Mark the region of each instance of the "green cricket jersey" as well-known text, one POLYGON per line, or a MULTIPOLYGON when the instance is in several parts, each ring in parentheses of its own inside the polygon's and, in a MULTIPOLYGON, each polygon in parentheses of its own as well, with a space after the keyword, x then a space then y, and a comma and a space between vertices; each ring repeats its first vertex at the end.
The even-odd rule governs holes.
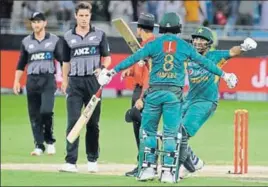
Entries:
POLYGON ((190 59, 218 76, 222 76, 223 71, 215 65, 216 63, 208 59, 201 55, 188 43, 174 34, 166 34, 148 43, 142 48, 135 53, 124 60, 113 69, 118 72, 129 67, 140 60, 150 57, 152 60, 150 76, 149 85, 157 85, 161 84, 179 86, 184 86, 185 80, 185 69, 184 62, 188 59, 190 59))
MULTIPOLYGON (((218 101, 218 95, 219 77, 209 72, 205 69, 201 67, 197 64, 192 61, 188 61, 186 64, 187 68, 189 83, 189 89, 188 93, 186 97, 186 100, 200 99, 204 99, 209 101, 216 102, 218 101)), ((213 50, 215 51, 210 51, 205 54, 205 58, 206 57, 214 62, 215 62, 218 67, 222 67, 225 62, 231 57, 230 54, 229 50, 213 50)))

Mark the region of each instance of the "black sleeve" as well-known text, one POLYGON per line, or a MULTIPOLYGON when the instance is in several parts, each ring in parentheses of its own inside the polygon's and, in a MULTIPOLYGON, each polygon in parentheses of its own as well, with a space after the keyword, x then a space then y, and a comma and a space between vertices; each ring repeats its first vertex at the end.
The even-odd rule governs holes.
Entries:
POLYGON ((24 45, 22 44, 21 43, 20 55, 19 60, 17 66, 17 70, 22 70, 23 72, 27 64, 28 60, 28 52, 26 50, 24 45))
POLYGON ((63 49, 62 46, 62 40, 60 37, 56 44, 54 52, 54 56, 56 60, 60 62, 62 65, 62 57, 63 59, 62 54, 63 54, 62 49, 63 49))
POLYGON ((103 33, 102 40, 100 44, 100 54, 103 58, 104 57, 110 56, 110 50, 108 40, 105 33, 103 33))
POLYGON ((63 62, 70 62, 71 58, 71 49, 68 44, 66 40, 64 38, 62 41, 62 50, 63 48, 62 54, 62 58, 61 58, 63 62))

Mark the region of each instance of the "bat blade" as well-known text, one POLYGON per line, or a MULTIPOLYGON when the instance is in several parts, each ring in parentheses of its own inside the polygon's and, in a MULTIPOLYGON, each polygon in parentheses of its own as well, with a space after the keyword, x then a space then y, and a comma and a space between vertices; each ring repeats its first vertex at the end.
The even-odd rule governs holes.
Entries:
POLYGON ((116 18, 118 19, 113 19, 112 22, 115 27, 122 36, 127 43, 127 44, 130 48, 133 53, 134 53, 141 48, 141 46, 134 34, 126 23, 122 18, 116 18))
MULTIPOLYGON (((132 51, 134 53, 141 48, 141 46, 137 39, 132 31, 122 18, 116 18, 118 19, 113 19, 112 22, 115 27, 119 32, 126 42, 129 47, 132 51)), ((151 71, 152 67, 152 60, 151 57, 148 61, 149 67, 149 72, 151 71)))
POLYGON ((79 136, 83 128, 87 123, 90 119, 97 105, 100 100, 100 94, 98 94, 100 91, 99 89, 98 93, 92 96, 91 100, 89 102, 85 108, 82 112, 81 115, 70 132, 69 133, 67 137, 67 140, 71 143, 73 143, 79 136))

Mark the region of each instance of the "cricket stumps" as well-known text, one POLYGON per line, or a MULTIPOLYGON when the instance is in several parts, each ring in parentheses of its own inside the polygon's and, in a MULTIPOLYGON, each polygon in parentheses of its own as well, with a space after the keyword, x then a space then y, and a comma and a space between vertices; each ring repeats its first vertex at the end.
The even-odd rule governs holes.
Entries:
POLYGON ((244 109, 236 109, 234 113, 234 174, 244 174, 248 173, 248 111, 244 109))

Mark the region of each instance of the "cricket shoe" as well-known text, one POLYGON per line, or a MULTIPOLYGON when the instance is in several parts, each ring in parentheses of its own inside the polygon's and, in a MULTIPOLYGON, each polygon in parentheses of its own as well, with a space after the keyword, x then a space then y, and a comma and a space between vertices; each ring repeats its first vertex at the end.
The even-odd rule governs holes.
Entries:
POLYGON ((56 151, 55 144, 48 144, 47 147, 47 153, 48 155, 52 155, 56 154, 56 151))
POLYGON ((184 179, 189 177, 193 175, 192 174, 189 170, 187 170, 182 164, 179 171, 179 177, 180 179, 184 179))
POLYGON ((77 166, 75 164, 66 163, 64 164, 63 164, 62 168, 58 171, 62 172, 66 172, 77 173, 78 171, 77 166))
POLYGON ((137 178, 138 181, 142 181, 153 180, 155 178, 156 174, 155 169, 151 167, 145 167, 147 168, 143 168, 140 173, 138 177, 137 178))
POLYGON ((162 173, 160 177, 160 181, 163 183, 176 183, 175 175, 173 174, 169 171, 162 171, 162 173))
POLYGON ((34 156, 39 156, 43 154, 43 150, 39 148, 35 148, 34 151, 31 152, 31 155, 34 156))
POLYGON ((91 162, 89 161, 87 165, 88 165, 88 172, 90 172, 94 173, 98 172, 98 167, 97 162, 91 162))
POLYGON ((125 173, 125 176, 130 177, 137 177, 138 173, 138 167, 134 168, 134 169, 130 171, 125 173))
POLYGON ((199 159, 198 160, 196 164, 194 164, 195 172, 191 172, 188 170, 182 165, 181 165, 179 174, 179 178, 182 179, 188 178, 192 176, 193 174, 194 173, 199 170, 200 170, 204 167, 204 163, 203 160, 199 159))
POLYGON ((199 159, 198 160, 196 164, 194 164, 194 166, 196 170, 196 171, 201 170, 204 166, 205 165, 203 160, 199 159))

